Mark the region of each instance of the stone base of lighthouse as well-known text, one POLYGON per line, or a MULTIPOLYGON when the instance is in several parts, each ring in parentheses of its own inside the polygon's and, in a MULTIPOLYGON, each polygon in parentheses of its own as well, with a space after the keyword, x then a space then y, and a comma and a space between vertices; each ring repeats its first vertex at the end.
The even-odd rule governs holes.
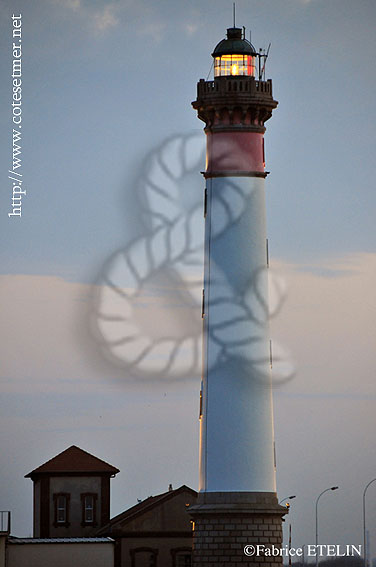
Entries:
MULTIPOLYGON (((246 555, 244 551, 245 546, 252 546, 263 545, 269 549, 273 546, 278 549, 282 547, 282 518, 287 512, 285 507, 279 505, 276 494, 268 492, 201 492, 198 498, 197 504, 189 508, 189 512, 194 522, 192 567, 227 567, 247 564, 256 567, 282 566, 283 557, 270 555, 266 552, 260 554, 246 555)), ((253 549, 249 547, 246 552, 251 553, 253 549)))

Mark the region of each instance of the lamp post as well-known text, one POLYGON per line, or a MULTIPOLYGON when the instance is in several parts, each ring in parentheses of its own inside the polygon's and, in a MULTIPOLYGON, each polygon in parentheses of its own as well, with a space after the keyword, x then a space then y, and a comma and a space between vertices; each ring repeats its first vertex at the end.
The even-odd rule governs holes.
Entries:
POLYGON ((295 496, 297 495, 291 495, 293 496, 289 496, 282 499, 279 503, 280 505, 287 500, 291 500, 297 497, 295 496))
POLYGON ((333 491, 338 489, 340 487, 336 486, 334 486, 324 490, 324 491, 320 493, 318 497, 317 496, 315 511, 316 509, 316 567, 318 566, 319 561, 319 557, 317 552, 318 540, 318 504, 319 500, 323 494, 329 491, 333 491))
MULTIPOLYGON (((288 500, 292 500, 292 499, 296 498, 296 495, 292 495, 284 498, 278 503, 281 505, 282 505, 282 503, 288 500)), ((289 548, 291 548, 291 521, 290 519, 289 528, 289 548)), ((291 555, 289 555, 289 565, 291 565, 291 555)), ((290 506, 288 502, 287 501, 286 508, 290 509, 289 508, 290 506)))
POLYGON ((368 488, 372 483, 376 481, 376 478, 374 478, 366 485, 363 494, 363 544, 364 567, 367 567, 368 558, 367 557, 366 536, 366 492, 368 488))

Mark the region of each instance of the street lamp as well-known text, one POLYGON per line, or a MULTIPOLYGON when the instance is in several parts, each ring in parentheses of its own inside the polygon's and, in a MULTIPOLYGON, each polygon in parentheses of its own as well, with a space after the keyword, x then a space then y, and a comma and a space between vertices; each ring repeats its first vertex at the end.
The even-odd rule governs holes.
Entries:
POLYGON ((316 503, 316 552, 316 567, 318 566, 319 559, 317 547, 318 545, 318 503, 321 496, 325 493, 329 491, 333 491, 338 489, 340 487, 336 486, 335 486, 328 488, 321 492, 317 498, 316 503))
POLYGON ((291 495, 293 496, 289 496, 282 499, 279 503, 281 506, 283 502, 287 500, 290 500, 296 498, 296 495, 291 495))
MULTIPOLYGON (((297 495, 292 495, 282 499, 279 503, 280 506, 281 504, 287 500, 291 500, 297 497, 295 496, 297 495)), ((290 519, 289 530, 289 547, 291 547, 291 521, 290 519)), ((289 565, 291 565, 291 555, 289 555, 289 565)), ((290 509, 289 508, 289 504, 287 501, 286 508, 290 509)))
POLYGON ((364 563, 364 567, 367 567, 367 563, 368 559, 367 559, 366 538, 366 492, 368 488, 372 483, 376 481, 376 477, 367 484, 364 490, 363 495, 363 544, 364 546, 363 551, 364 563))

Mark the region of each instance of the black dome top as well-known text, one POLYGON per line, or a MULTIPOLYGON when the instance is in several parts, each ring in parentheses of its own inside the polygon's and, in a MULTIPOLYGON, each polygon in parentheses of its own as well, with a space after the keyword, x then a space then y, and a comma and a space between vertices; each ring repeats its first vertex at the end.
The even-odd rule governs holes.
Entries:
POLYGON ((219 57, 223 55, 237 54, 252 55, 257 55, 254 46, 247 40, 242 38, 242 29, 234 27, 227 29, 227 38, 219 42, 215 48, 212 54, 213 57, 219 57))

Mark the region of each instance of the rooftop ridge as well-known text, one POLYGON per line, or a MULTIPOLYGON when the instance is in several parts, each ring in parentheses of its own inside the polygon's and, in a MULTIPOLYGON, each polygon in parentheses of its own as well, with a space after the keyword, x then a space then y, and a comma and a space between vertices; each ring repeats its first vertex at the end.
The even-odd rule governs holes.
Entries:
POLYGON ((120 470, 103 460, 87 452, 75 445, 72 445, 57 455, 47 461, 26 475, 25 478, 31 478, 36 475, 41 474, 71 473, 80 472, 94 473, 95 472, 100 473, 117 474, 120 470))

